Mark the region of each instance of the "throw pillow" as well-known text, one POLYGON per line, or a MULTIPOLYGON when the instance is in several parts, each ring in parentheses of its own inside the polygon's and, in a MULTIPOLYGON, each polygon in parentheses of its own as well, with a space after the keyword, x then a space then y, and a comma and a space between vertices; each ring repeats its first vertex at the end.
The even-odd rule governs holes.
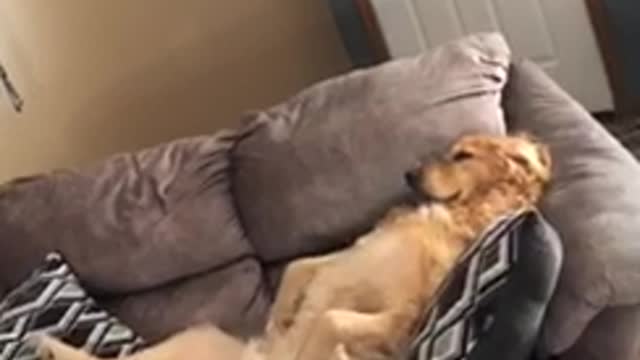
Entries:
POLYGON ((61 339, 65 342, 100 357, 116 357, 132 353, 142 347, 143 341, 139 336, 97 305, 85 292, 70 267, 59 254, 52 253, 47 256, 43 265, 39 268, 25 281, 10 293, 0 304, 0 360, 26 360, 35 358, 35 349, 27 339, 32 335, 44 333, 61 339))

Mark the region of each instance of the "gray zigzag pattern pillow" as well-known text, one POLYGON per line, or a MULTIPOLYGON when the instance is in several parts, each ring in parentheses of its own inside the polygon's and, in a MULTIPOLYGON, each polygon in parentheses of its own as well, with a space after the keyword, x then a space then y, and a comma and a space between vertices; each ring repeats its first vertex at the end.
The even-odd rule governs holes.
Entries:
POLYGON ((437 302, 426 315, 424 324, 412 346, 410 360, 467 360, 479 340, 493 326, 494 314, 491 305, 507 282, 512 269, 517 265, 518 255, 517 250, 519 239, 519 227, 531 212, 513 215, 499 220, 484 234, 476 246, 471 249, 449 277, 446 284, 442 288, 437 302))
POLYGON ((117 357, 137 351, 143 344, 142 339, 112 316, 98 307, 82 288, 73 272, 60 255, 54 253, 47 256, 44 265, 38 269, 21 285, 10 293, 0 304, 0 360, 35 360, 35 350, 26 340, 30 335, 45 333, 58 338, 76 347, 80 347, 92 354, 103 357, 117 357))

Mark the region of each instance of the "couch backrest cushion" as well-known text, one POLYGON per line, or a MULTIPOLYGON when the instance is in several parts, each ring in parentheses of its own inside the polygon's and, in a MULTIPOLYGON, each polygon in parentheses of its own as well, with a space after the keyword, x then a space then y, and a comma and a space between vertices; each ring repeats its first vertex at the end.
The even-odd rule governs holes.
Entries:
POLYGON ((75 268, 83 283, 96 294, 116 294, 147 289, 178 279, 222 266, 252 255, 253 251, 238 222, 229 189, 229 153, 239 133, 222 132, 215 136, 205 136, 175 141, 135 153, 117 155, 89 169, 44 175, 6 185, 0 193, 0 294, 17 283, 35 267, 46 253, 53 250, 60 251, 75 268))
POLYGON ((609 305, 638 304, 640 300, 640 165, 625 148, 579 104, 550 79, 542 70, 532 63, 524 61, 513 66, 505 93, 505 108, 509 130, 529 132, 549 145, 554 159, 554 177, 547 195, 541 205, 542 212, 558 232, 565 246, 565 259, 557 291, 551 304, 545 329, 544 341, 552 352, 562 351, 571 346, 587 324, 601 309, 609 305))
POLYGON ((234 166, 233 189, 240 216, 249 237, 264 261, 275 262, 306 254, 324 251, 346 244, 358 233, 363 231, 390 206, 409 193, 403 182, 403 173, 423 158, 438 152, 462 134, 474 132, 502 133, 504 129, 500 100, 510 58, 509 50, 503 38, 496 34, 480 34, 449 43, 417 57, 394 61, 372 69, 359 71, 321 83, 268 110, 256 113, 253 122, 254 132, 239 142, 232 155, 234 166))

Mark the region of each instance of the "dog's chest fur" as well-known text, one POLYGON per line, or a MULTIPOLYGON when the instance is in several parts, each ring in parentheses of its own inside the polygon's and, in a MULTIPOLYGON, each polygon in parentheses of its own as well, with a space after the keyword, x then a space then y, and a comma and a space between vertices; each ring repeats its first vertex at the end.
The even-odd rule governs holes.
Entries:
MULTIPOLYGON (((398 312, 398 316, 416 321, 420 319, 420 312, 427 307, 433 293, 424 289, 435 289, 443 279, 461 251, 453 245, 450 227, 450 218, 446 209, 439 208, 421 207, 381 223, 375 230, 360 238, 354 246, 342 252, 319 270, 309 284, 296 316, 295 324, 289 331, 289 342, 296 343, 291 337, 307 338, 311 333, 319 315, 331 309, 346 309, 364 313, 398 312)), ((403 331, 414 324, 405 323, 403 331)))

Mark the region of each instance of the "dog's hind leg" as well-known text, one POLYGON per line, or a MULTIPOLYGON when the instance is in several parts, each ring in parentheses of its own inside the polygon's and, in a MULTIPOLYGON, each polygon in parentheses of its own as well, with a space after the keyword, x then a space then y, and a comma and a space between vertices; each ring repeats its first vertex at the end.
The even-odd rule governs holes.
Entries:
MULTIPOLYGON (((177 334, 158 344, 132 355, 125 357, 119 360, 179 360, 183 359, 196 360, 212 360, 216 359, 235 360, 257 360, 261 358, 257 352, 249 352, 246 344, 226 334, 214 326, 206 325, 191 328, 177 334)), ((39 350, 39 360, 99 360, 99 359, 50 337, 42 337, 34 341, 39 350)))
POLYGON ((278 333, 283 333, 291 326, 296 313, 301 302, 304 298, 304 294, 307 286, 313 278, 320 267, 336 258, 340 253, 335 253, 329 255, 309 258, 305 258, 295 261, 288 265, 283 276, 275 301, 271 308, 270 317, 267 327, 267 335, 273 332, 278 333))

